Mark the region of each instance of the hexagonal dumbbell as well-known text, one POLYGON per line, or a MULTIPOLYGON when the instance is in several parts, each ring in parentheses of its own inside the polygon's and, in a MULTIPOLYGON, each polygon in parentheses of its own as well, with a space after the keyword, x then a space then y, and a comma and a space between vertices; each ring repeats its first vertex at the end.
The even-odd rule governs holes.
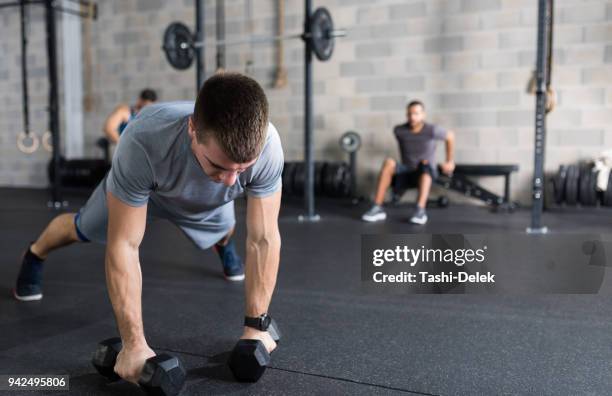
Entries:
MULTIPOLYGON (((258 381, 265 371, 271 360, 270 355, 264 345, 260 340, 246 339, 238 341, 231 353, 228 363, 231 370, 236 379, 241 382, 254 382, 258 381)), ((281 337, 280 331, 275 321, 273 319, 267 330, 275 342, 279 342, 281 337)))
MULTIPOLYGON (((163 396, 171 396, 178 395, 185 381, 186 375, 186 371, 178 358, 165 354, 160 354, 147 359, 142 371, 138 382, 141 387, 148 395, 163 396)), ((112 381, 116 381, 121 378, 114 372, 114 367, 119 353, 122 347, 121 338, 115 337, 100 342, 92 358, 92 364, 101 375, 112 381)))

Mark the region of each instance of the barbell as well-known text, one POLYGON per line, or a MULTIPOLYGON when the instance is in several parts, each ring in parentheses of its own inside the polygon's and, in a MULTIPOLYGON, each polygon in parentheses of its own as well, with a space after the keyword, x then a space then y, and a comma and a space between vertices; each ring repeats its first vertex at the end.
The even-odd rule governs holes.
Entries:
POLYGON ((298 34, 293 34, 246 38, 248 39, 219 40, 208 43, 198 40, 188 27, 181 22, 173 22, 165 29, 162 48, 170 65, 175 68, 181 70, 189 68, 193 62, 195 49, 210 46, 228 46, 244 44, 263 43, 294 39, 302 39, 309 45, 319 61, 326 61, 331 58, 334 48, 334 41, 336 37, 346 36, 346 31, 342 29, 334 29, 331 13, 325 7, 319 7, 312 14, 309 21, 309 31, 298 34))

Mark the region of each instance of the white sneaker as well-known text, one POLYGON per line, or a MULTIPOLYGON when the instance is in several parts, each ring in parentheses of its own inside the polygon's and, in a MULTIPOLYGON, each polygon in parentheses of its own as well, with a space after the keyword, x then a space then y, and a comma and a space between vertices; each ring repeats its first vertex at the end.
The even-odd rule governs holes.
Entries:
POLYGON ((362 215, 362 220, 366 221, 367 222, 374 222, 381 221, 386 219, 386 213, 382 208, 381 206, 377 205, 373 205, 366 213, 362 215))
POLYGON ((414 214, 410 219, 410 223, 422 225, 427 224, 428 218, 424 209, 418 208, 417 209, 414 214))

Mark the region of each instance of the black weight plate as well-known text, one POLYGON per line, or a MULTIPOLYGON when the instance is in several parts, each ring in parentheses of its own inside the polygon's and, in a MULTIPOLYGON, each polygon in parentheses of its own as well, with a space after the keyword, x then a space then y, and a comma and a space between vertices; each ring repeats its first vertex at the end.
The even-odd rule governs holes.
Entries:
POLYGON ((345 170, 344 169, 344 164, 340 163, 337 168, 334 179, 334 192, 335 190, 334 196, 337 197, 342 197, 343 195, 344 177, 345 170))
MULTIPOLYGON (((292 194, 298 196, 303 195, 304 191, 305 182, 306 176, 306 170, 305 166, 303 162, 298 162, 294 164, 292 188, 292 194)), ((315 180, 314 179, 315 194, 318 195, 322 193, 323 179, 323 175, 324 167, 325 163, 319 162, 315 162, 314 174, 315 180)))
POLYGON ((343 196, 343 192, 344 172, 344 165, 341 163, 339 163, 336 171, 334 177, 334 197, 339 197, 343 196))
POLYGON ((331 186, 331 192, 329 195, 334 197, 338 197, 342 196, 343 179, 344 171, 344 163, 334 163, 330 170, 328 165, 328 173, 330 174, 331 186))
POLYGON ((342 149, 348 153, 350 153, 358 151, 361 145, 361 140, 360 135, 356 132, 352 131, 348 131, 342 135, 339 142, 342 149))
POLYGON ((295 173, 295 163, 291 162, 285 162, 283 170, 282 178, 283 188, 283 194, 287 195, 291 195, 292 193, 294 173, 295 173))
POLYGON ((330 37, 330 32, 333 31, 333 22, 330 11, 323 7, 318 7, 311 16, 310 23, 310 31, 311 35, 310 39, 311 47, 316 57, 321 61, 325 61, 331 58, 334 48, 334 37, 330 37))
POLYGON ((610 172, 608 179, 607 190, 603 193, 603 197, 602 201, 603 205, 608 207, 612 207, 612 172, 610 172))
POLYGON ((325 180, 325 195, 332 197, 336 196, 337 192, 337 186, 336 181, 339 168, 339 164, 329 162, 326 169, 325 180))
POLYGON ((565 165, 561 165, 553 181, 554 193, 554 199, 556 204, 561 204, 565 199, 565 186, 567 175, 567 168, 565 165))
POLYGON ((323 176, 322 180, 323 184, 322 187, 322 191, 325 196, 333 196, 334 192, 334 181, 335 175, 337 168, 337 163, 327 162, 324 168, 323 176))
POLYGON ((297 162, 295 165, 294 178, 293 176, 292 194, 298 196, 302 196, 304 192, 305 176, 306 178, 305 171, 306 171, 305 167, 304 162, 297 162))
POLYGON ((344 162, 341 166, 341 177, 339 181, 339 185, 338 192, 340 197, 348 197, 350 193, 350 184, 351 178, 349 165, 344 162))
POLYGON ((593 171, 593 168, 591 171, 590 181, 591 179, 589 190, 589 205, 593 206, 597 205, 598 199, 597 183, 598 171, 593 171))
POLYGON ((182 70, 186 69, 190 67, 194 59, 193 42, 193 35, 188 27, 184 24, 180 22, 172 22, 166 29, 164 33, 163 44, 163 49, 166 55, 166 57, 171 66, 177 69, 182 70))
POLYGON ((588 185, 590 185, 589 173, 587 168, 583 165, 580 166, 579 171, 580 176, 579 177, 578 200, 581 204, 586 205, 588 192, 588 185))
POLYGON ((323 183, 322 183, 325 164, 324 162, 315 162, 315 182, 314 180, 315 188, 315 195, 321 195, 323 190, 323 183))
POLYGON ((322 196, 328 195, 326 190, 327 188, 327 183, 326 179, 328 174, 328 170, 327 169, 330 163, 325 161, 321 163, 321 167, 319 185, 319 194, 322 196))
POLYGON ((567 173, 565 187, 565 202, 569 205, 576 205, 578 201, 578 194, 579 184, 580 170, 577 165, 569 165, 567 168, 567 173))
POLYGON ((596 203, 596 191, 594 190, 594 186, 593 179, 595 175, 592 171, 592 166, 584 164, 580 169, 579 196, 579 200, 582 205, 587 206, 594 206, 596 203))

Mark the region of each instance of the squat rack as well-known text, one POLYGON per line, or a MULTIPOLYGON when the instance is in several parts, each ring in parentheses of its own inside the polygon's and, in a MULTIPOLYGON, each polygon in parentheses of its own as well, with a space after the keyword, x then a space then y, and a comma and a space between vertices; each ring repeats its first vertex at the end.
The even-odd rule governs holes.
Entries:
MULTIPOLYGON (((304 161, 306 165, 304 187, 305 214, 299 216, 299 221, 317 221, 321 218, 315 212, 314 185, 313 126, 312 70, 313 54, 321 61, 326 61, 331 57, 334 47, 334 38, 347 35, 344 29, 334 29, 331 14, 326 8, 322 7, 312 10, 312 0, 304 0, 304 24, 302 33, 289 35, 281 34, 275 36, 253 37, 237 40, 226 40, 224 26, 224 0, 216 0, 216 55, 217 68, 225 68, 225 46, 252 43, 268 43, 291 39, 301 39, 304 43, 304 161)), ((195 30, 194 34, 187 26, 180 22, 173 22, 165 30, 162 48, 171 66, 180 70, 188 69, 195 57, 196 63, 196 88, 198 92, 203 82, 204 73, 203 52, 206 46, 202 26, 204 11, 202 0, 195 0, 195 30)))
POLYGON ((533 201, 531 215, 531 223, 526 232, 539 234, 547 233, 549 229, 541 224, 544 195, 544 169, 546 129, 547 97, 551 82, 552 63, 553 23, 554 0, 538 0, 538 23, 536 65, 536 98, 535 123, 534 168, 532 195, 533 201))
MULTIPOLYGON (((51 137, 53 170, 55 175, 60 175, 60 151, 59 102, 58 77, 57 44, 55 11, 73 15, 83 18, 97 19, 97 4, 87 0, 67 0, 80 6, 86 7, 86 12, 63 7, 55 0, 20 0, 12 2, 0 3, 0 8, 20 7, 21 41, 22 93, 24 120, 24 127, 23 138, 30 138, 29 121, 29 102, 27 78, 27 41, 25 6, 30 5, 43 5, 45 9, 46 47, 48 59, 49 96, 48 101, 49 125, 49 133, 51 137)), ((62 199, 60 178, 56 177, 51 185, 51 199, 49 206, 58 209, 66 205, 62 199)), ((35 144, 38 145, 38 139, 35 144)))

